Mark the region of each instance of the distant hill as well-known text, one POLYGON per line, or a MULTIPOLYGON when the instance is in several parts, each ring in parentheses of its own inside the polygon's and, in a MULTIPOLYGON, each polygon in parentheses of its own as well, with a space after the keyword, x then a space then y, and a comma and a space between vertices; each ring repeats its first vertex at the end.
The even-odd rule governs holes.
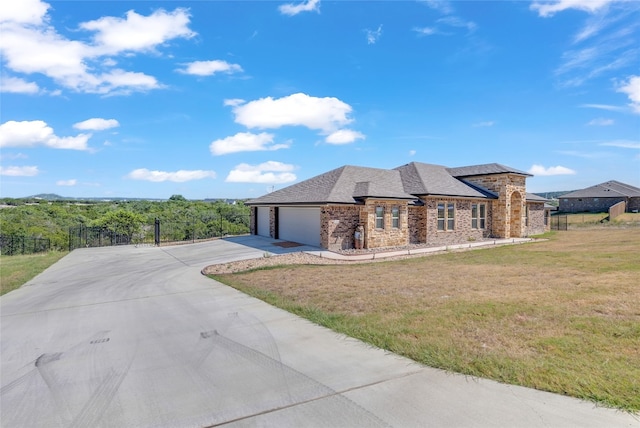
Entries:
POLYGON ((64 197, 56 194, 50 193, 42 193, 44 194, 39 194, 28 197, 24 199, 38 199, 54 201, 55 200, 63 200, 74 199, 72 198, 64 197))
POLYGON ((561 196, 572 192, 575 190, 572 190, 568 191, 558 191, 544 192, 540 192, 534 193, 534 194, 542 197, 548 199, 557 199, 561 196))

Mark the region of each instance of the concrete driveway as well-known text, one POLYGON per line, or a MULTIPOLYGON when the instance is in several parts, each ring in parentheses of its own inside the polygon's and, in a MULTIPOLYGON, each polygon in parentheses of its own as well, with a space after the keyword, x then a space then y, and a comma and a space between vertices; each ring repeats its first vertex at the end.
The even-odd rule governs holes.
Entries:
POLYGON ((273 241, 258 237, 244 237, 189 245, 166 247, 119 247, 75 250, 28 284, 0 298, 0 378, 1 382, 0 425, 5 427, 196 427, 221 425, 290 427, 465 426, 640 427, 639 418, 568 397, 456 375, 425 367, 312 324, 202 276, 199 271, 208 264, 263 256, 265 250, 273 253, 313 249, 309 247, 283 249, 272 245, 273 241))

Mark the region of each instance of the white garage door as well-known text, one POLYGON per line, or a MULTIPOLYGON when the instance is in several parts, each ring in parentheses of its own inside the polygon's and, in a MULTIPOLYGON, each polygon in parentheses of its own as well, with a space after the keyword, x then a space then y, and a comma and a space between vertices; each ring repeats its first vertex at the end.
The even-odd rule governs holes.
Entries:
POLYGON ((270 237, 270 220, 269 216, 270 208, 268 207, 257 207, 257 235, 268 237, 270 237))
POLYGON ((280 239, 320 247, 320 208, 281 207, 280 206, 278 215, 279 219, 279 225, 278 230, 280 239))

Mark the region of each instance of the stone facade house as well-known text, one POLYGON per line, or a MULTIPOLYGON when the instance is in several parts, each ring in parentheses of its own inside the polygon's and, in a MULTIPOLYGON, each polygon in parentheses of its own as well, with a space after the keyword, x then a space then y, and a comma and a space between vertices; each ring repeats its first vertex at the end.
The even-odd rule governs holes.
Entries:
POLYGON ((614 205, 621 202, 625 202, 625 212, 638 212, 640 209, 640 188, 613 180, 559 196, 559 211, 566 213, 591 212, 606 212, 614 205))
POLYGON ((363 248, 403 247, 412 244, 430 244, 439 245, 456 244, 490 238, 524 237, 549 231, 549 211, 543 198, 526 192, 526 180, 530 174, 497 163, 455 168, 417 162, 413 162, 390 170, 347 165, 246 202, 251 208, 251 233, 264 236, 312 245, 331 250, 354 249, 356 228, 361 225, 364 231, 362 238, 363 248))

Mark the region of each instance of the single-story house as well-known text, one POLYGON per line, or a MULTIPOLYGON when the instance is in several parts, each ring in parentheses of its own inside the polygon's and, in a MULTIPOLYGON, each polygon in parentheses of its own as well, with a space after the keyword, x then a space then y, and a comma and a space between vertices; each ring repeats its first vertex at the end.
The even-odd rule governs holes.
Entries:
POLYGON ((625 212, 638 212, 640 209, 640 188, 613 180, 606 182, 559 196, 559 211, 566 213, 589 212, 606 212, 614 205, 621 202, 625 202, 625 212))
POLYGON ((549 229, 549 209, 544 207, 546 199, 526 192, 526 178, 532 175, 497 163, 454 168, 417 162, 413 162, 390 170, 347 165, 246 202, 251 208, 250 231, 254 234, 321 247, 330 250, 354 249, 356 227, 363 226, 362 248, 402 247, 412 244, 456 244, 489 238, 523 237, 543 233, 549 229))

